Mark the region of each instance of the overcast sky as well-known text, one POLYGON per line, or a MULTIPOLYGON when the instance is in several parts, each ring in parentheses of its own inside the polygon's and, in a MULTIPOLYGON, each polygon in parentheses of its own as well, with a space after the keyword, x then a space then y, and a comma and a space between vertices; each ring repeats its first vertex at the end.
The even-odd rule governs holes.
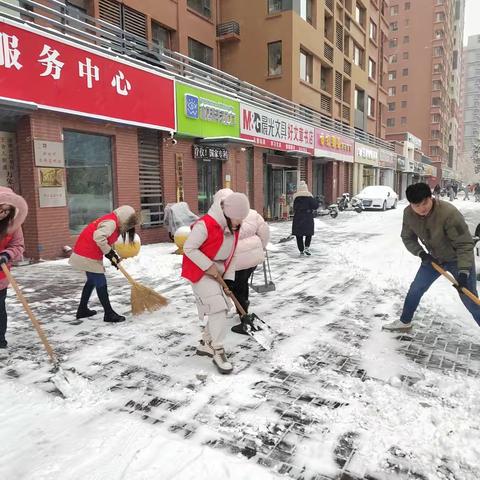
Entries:
POLYGON ((480 34, 480 0, 466 0, 465 24, 464 37, 464 43, 467 43, 468 36, 480 34))

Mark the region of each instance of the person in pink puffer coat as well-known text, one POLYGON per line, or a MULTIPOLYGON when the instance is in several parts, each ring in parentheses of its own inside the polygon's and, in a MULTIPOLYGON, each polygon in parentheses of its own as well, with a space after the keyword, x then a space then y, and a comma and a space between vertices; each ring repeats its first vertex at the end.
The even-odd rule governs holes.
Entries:
MULTIPOLYGON (((0 265, 5 264, 10 271, 13 262, 22 259, 24 250, 24 238, 21 226, 26 218, 28 211, 28 207, 26 201, 20 196, 14 193, 10 188, 4 187, 0 187, 0 265)), ((7 348, 8 343, 5 337, 7 326, 7 315, 5 303, 9 282, 4 272, 0 268, 0 349, 7 348)))
MULTIPOLYGON (((230 280, 226 282, 230 289, 246 312, 248 313, 249 303, 249 280, 256 267, 264 261, 265 255, 265 249, 269 241, 270 235, 269 227, 263 218, 257 211, 250 209, 248 216, 244 219, 241 226, 238 245, 234 256, 235 270, 235 277, 234 282, 230 280)), ((224 189, 217 192, 216 197, 224 199, 228 194, 233 193, 230 189, 224 189)), ((232 327, 232 331, 236 333, 245 333, 241 324, 232 327)))

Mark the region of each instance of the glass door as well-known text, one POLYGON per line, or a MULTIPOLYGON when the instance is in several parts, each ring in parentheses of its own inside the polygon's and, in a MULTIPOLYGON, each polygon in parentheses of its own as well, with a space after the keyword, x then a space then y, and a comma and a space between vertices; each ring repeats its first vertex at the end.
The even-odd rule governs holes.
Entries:
POLYGON ((198 160, 198 208, 200 214, 206 214, 213 202, 213 196, 218 190, 222 188, 222 162, 216 159, 210 160, 198 160))
POLYGON ((289 217, 293 215, 293 197, 297 190, 298 174, 298 170, 284 170, 285 186, 286 200, 286 204, 288 209, 289 217))

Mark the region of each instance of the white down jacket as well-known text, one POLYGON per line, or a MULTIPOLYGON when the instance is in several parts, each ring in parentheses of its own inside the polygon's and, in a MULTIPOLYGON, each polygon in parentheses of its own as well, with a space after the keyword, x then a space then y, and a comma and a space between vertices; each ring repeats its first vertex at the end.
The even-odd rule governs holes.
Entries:
POLYGON ((243 220, 240 231, 239 240, 234 257, 235 267, 236 271, 254 267, 263 262, 265 256, 264 251, 269 241, 270 235, 269 227, 261 215, 256 211, 251 208, 248 216, 243 220))

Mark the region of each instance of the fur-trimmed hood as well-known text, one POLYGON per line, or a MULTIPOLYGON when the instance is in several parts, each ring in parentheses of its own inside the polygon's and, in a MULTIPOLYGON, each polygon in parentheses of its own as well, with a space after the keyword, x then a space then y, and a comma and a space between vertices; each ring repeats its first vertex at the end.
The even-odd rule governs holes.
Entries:
POLYGON ((15 216, 10 222, 7 233, 11 233, 15 231, 20 228, 24 221, 28 213, 28 206, 24 198, 17 194, 13 192, 14 191, 7 187, 0 187, 0 204, 7 204, 12 206, 16 208, 15 216))
POLYGON ((134 208, 128 205, 123 205, 114 210, 114 212, 117 217, 119 221, 120 227, 120 232, 124 233, 131 229, 139 223, 139 218, 134 208))

